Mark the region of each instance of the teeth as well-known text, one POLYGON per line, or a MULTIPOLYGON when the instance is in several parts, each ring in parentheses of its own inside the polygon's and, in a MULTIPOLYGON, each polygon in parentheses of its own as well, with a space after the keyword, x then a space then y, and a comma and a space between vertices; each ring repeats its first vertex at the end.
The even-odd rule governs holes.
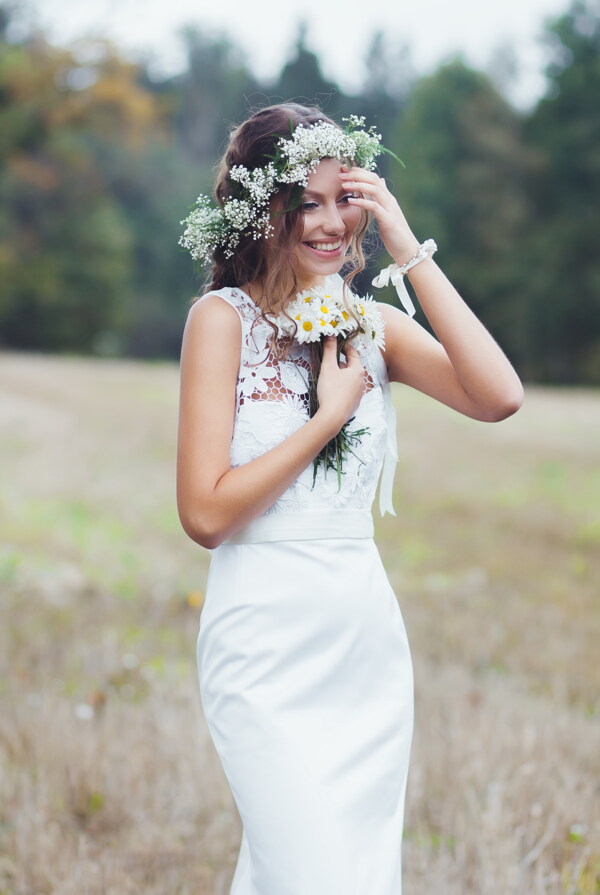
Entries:
POLYGON ((338 249, 342 244, 342 240, 340 240, 336 243, 307 243, 312 247, 319 250, 324 251, 332 251, 338 249))

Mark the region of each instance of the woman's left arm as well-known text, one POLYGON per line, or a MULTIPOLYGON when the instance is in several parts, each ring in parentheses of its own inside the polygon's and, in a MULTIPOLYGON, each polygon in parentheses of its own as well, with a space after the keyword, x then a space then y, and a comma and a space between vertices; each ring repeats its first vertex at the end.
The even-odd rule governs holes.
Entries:
MULTIPOLYGON (((466 415, 483 421, 496 421, 506 418, 518 410, 523 400, 523 387, 514 369, 496 342, 470 309, 432 258, 427 258, 412 268, 407 274, 437 339, 415 321, 397 309, 383 304, 378 305, 385 319, 385 358, 390 380, 408 384, 466 415)), ((344 186, 364 194, 362 198, 349 198, 349 202, 363 207, 375 216, 386 248, 396 263, 402 265, 415 255, 419 245, 394 197, 388 190, 384 180, 373 173, 356 167, 341 175, 344 186)))

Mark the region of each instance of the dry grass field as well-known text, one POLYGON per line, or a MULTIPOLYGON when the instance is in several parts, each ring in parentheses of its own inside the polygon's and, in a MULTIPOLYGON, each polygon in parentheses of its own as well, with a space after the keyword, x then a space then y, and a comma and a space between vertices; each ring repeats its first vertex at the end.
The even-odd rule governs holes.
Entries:
MULTIPOLYGON (((227 895, 240 835, 239 819, 202 720, 195 671, 195 641, 209 554, 188 541, 179 526, 174 500, 174 460, 178 385, 176 365, 0 354, 0 895, 227 895)), ((415 665, 417 706, 404 842, 405 895, 589 895, 600 892, 600 688, 600 393, 530 388, 521 413, 498 425, 474 423, 408 390, 396 389, 401 459, 396 476, 396 519, 377 520, 379 544, 407 624, 415 665)))

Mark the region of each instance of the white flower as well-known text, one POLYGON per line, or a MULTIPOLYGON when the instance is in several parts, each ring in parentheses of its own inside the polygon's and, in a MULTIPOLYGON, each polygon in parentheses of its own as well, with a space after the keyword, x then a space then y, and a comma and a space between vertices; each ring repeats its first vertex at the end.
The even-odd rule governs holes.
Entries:
POLYGON ((271 318, 278 328, 280 334, 288 336, 293 335, 296 342, 300 344, 317 341, 326 336, 347 336, 358 331, 357 343, 367 347, 372 343, 380 348, 384 348, 384 323, 376 303, 371 296, 360 297, 348 292, 345 302, 342 289, 331 284, 326 286, 304 291, 297 294, 280 315, 271 318))
POLYGON ((360 329, 366 338, 375 343, 378 347, 383 349, 385 344, 384 333, 384 323, 376 303, 371 296, 367 295, 357 302, 357 308, 360 318, 360 329))
POLYGON ((321 327, 317 315, 308 311, 304 311, 294 316, 297 327, 295 338, 301 344, 318 341, 322 336, 321 327))

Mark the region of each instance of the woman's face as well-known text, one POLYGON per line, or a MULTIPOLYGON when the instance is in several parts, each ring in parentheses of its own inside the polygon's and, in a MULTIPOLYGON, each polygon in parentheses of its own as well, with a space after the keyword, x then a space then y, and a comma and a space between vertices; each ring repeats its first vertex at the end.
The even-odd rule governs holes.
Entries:
POLYGON ((353 235, 361 220, 361 209, 348 203, 348 197, 360 194, 343 189, 339 173, 344 169, 338 159, 329 158, 321 161, 316 169, 309 177, 302 204, 304 220, 301 240, 294 250, 300 288, 307 288, 320 284, 324 276, 338 272, 342 266, 353 235))

